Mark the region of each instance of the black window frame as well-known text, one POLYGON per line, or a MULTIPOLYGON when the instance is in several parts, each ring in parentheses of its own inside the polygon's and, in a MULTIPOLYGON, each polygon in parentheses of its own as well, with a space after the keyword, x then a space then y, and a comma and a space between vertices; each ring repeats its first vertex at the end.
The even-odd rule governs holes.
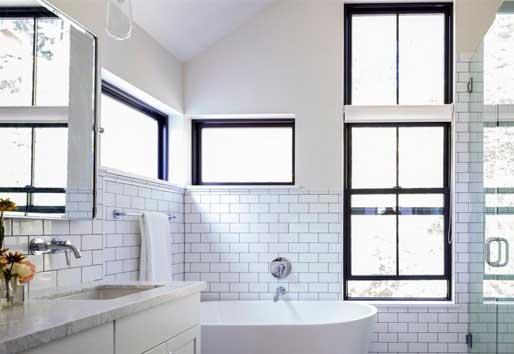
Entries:
MULTIPOLYGON (((344 256, 343 269, 344 278, 343 285, 343 296, 345 300, 360 301, 450 301, 452 296, 452 263, 451 220, 451 123, 432 123, 345 123, 344 134, 345 148, 344 159, 345 163, 344 170, 344 206, 343 211, 344 230, 343 252, 344 256), (444 195, 444 209, 443 214, 445 219, 444 224, 444 275, 399 275, 398 266, 398 246, 396 248, 397 275, 351 275, 352 258, 351 237, 351 218, 352 214, 351 203, 351 197, 358 194, 374 195, 385 194, 390 194, 398 196, 402 194, 439 194, 444 195), (444 164, 443 168, 444 178, 443 188, 402 188, 398 187, 388 188, 352 188, 351 174, 352 162, 352 131, 353 127, 394 127, 398 128, 405 127, 444 127, 444 164), (443 298, 434 298, 410 297, 406 298, 394 297, 381 298, 377 297, 350 297, 348 293, 348 281, 390 281, 413 280, 443 280, 447 281, 447 296, 443 298)), ((398 245, 399 236, 397 227, 396 234, 396 241, 398 245)), ((398 155, 398 139, 395 146, 398 155)), ((400 216, 399 211, 394 215, 400 216)), ((398 172, 398 160, 397 162, 397 174, 398 172)))
POLYGON ((285 185, 295 185, 295 123, 295 119, 196 119, 192 121, 192 184, 195 185, 285 185), (290 182, 275 182, 271 181, 267 182, 204 182, 202 179, 202 129, 207 128, 265 128, 267 127, 276 128, 281 127, 292 128, 292 173, 290 182))
MULTIPOLYGON (((157 177, 159 180, 168 181, 169 175, 169 116, 161 111, 128 93, 116 86, 102 79, 102 93, 124 105, 136 110, 155 120, 158 125, 158 142, 158 166, 157 177)), ((108 168, 110 166, 103 166, 108 168)))
POLYGON ((398 16, 402 14, 432 14, 437 13, 444 14, 445 18, 445 41, 444 96, 444 104, 451 104, 453 101, 453 7, 453 3, 440 3, 429 2, 425 3, 406 3, 348 4, 344 6, 344 105, 352 105, 352 16, 361 14, 364 15, 397 14, 396 59, 397 63, 396 72, 396 105, 399 105, 399 96, 400 92, 399 83, 399 73, 401 69, 399 66, 399 35, 398 16))

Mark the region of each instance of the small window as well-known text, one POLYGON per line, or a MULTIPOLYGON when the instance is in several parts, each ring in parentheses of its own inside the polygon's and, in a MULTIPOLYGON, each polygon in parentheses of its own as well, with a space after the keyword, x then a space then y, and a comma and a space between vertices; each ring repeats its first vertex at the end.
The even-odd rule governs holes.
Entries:
POLYGON ((379 124, 347 124, 345 130, 347 168, 345 179, 345 245, 345 299, 395 300, 402 299, 450 300, 451 278, 451 248, 448 240, 450 191, 449 186, 449 123, 383 123, 379 124))
POLYGON ((194 120, 193 125, 193 184, 200 185, 294 185, 294 120, 194 120))
POLYGON ((102 86, 101 124, 103 129, 101 150, 102 166, 119 170, 145 177, 164 180, 168 180, 168 116, 160 112, 132 96, 105 82, 102 86))
POLYGON ((383 4, 354 4, 345 6, 345 83, 345 105, 438 105, 452 103, 452 4, 443 4, 403 4, 399 5, 383 4))

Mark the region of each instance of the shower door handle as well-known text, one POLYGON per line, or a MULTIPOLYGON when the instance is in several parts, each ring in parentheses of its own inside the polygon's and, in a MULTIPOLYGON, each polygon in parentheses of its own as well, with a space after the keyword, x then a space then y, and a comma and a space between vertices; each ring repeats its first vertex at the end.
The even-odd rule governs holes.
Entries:
POLYGON ((500 237, 493 237, 495 238, 490 238, 486 240, 485 247, 485 254, 486 262, 489 266, 497 268, 504 267, 509 263, 509 243, 507 239, 500 237), (499 250, 498 254, 498 258, 495 262, 491 258, 491 247, 493 243, 497 243, 499 248, 497 249, 499 250))

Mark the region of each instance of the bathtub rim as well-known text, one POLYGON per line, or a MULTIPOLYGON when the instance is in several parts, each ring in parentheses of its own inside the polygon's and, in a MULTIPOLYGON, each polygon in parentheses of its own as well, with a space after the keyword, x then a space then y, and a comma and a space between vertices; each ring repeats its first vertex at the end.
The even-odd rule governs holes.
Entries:
MULTIPOLYGON (((377 316, 378 310, 375 306, 365 303, 349 303, 345 301, 301 301, 294 300, 290 301, 286 300, 285 303, 324 303, 351 304, 366 308, 371 311, 368 314, 345 321, 336 321, 312 323, 254 323, 236 322, 238 323, 214 322, 203 322, 203 318, 201 321, 201 326, 211 327, 222 326, 233 326, 256 327, 264 326, 273 327, 296 326, 319 326, 332 325, 349 324, 370 319, 377 316)), ((221 301, 202 301, 201 304, 206 303, 243 303, 247 304, 258 303, 256 304, 263 303, 270 304, 274 302, 270 301, 237 301, 239 300, 221 301)))

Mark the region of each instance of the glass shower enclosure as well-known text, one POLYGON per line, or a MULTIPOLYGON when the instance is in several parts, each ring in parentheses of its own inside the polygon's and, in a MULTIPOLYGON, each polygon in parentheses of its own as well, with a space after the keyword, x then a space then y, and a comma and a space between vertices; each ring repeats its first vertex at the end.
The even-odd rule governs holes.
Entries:
POLYGON ((468 204, 472 216, 469 225, 468 235, 469 287, 469 335, 470 352, 483 354, 514 353, 514 2, 505 1, 498 11, 495 21, 485 36, 482 44, 469 63, 469 75, 466 87, 470 96, 467 126, 467 149, 469 162, 467 166, 468 179, 468 204))

